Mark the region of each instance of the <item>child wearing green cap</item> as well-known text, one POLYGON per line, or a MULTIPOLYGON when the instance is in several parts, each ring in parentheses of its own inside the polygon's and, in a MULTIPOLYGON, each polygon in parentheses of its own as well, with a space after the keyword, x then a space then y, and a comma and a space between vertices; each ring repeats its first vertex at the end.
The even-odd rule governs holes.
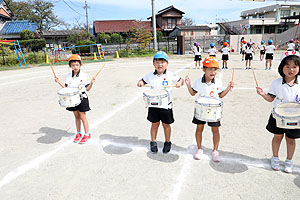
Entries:
POLYGON ((167 70, 168 64, 168 55, 162 51, 158 51, 154 56, 153 61, 153 65, 155 69, 155 72, 150 72, 144 76, 141 80, 138 81, 137 86, 141 87, 147 84, 151 86, 151 89, 163 89, 167 90, 169 97, 169 102, 167 106, 157 107, 148 107, 148 113, 147 120, 152 123, 150 131, 151 136, 150 149, 152 153, 157 153, 158 149, 156 139, 157 133, 161 121, 164 131, 165 137, 165 141, 163 149, 163 153, 168 153, 171 149, 172 144, 170 139, 171 137, 171 125, 174 121, 172 105, 173 96, 172 95, 172 86, 179 88, 184 84, 184 80, 182 79, 176 74, 167 70))

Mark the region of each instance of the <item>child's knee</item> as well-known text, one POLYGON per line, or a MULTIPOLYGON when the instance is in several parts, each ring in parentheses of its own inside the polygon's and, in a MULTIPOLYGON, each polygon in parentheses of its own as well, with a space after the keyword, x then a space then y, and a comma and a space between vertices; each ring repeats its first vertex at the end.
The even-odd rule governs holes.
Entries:
POLYGON ((295 145, 296 144, 295 139, 290 138, 286 137, 286 141, 287 145, 295 145))

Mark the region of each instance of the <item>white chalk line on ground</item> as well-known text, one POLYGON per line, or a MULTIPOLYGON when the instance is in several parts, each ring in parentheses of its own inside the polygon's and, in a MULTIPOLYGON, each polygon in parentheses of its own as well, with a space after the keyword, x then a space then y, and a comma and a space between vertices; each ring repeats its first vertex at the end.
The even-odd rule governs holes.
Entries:
MULTIPOLYGON (((72 143, 71 140, 68 140, 60 145, 60 146, 51 151, 39 156, 33 160, 32 160, 26 164, 21 166, 5 175, 0 182, 0 189, 5 185, 9 183, 20 176, 24 174, 30 170, 36 168, 38 168, 40 164, 51 158, 51 157, 59 151, 63 149, 67 146, 72 143)), ((91 124, 90 129, 91 130, 95 129, 102 123, 112 117, 118 112, 124 109, 133 103, 138 99, 141 98, 141 92, 139 92, 134 98, 126 103, 121 105, 114 110, 105 117, 102 119, 97 121, 93 124, 91 124)), ((174 72, 177 73, 184 69, 184 67, 174 72)))

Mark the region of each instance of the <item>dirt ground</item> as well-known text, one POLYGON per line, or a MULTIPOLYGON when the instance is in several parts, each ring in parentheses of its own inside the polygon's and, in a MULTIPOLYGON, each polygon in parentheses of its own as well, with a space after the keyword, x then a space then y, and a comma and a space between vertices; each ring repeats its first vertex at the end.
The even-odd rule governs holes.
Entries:
MULTIPOLYGON (((192 122, 195 97, 190 96, 185 85, 178 89, 173 89, 175 122, 172 126, 172 151, 166 155, 161 152, 164 140, 163 129, 159 129, 158 138, 159 154, 149 153, 150 123, 146 119, 147 113, 142 96, 143 92, 149 88, 136 88, 136 82, 147 73, 154 70, 151 58, 116 59, 107 63, 89 94, 91 110, 87 114, 93 139, 82 145, 72 143, 75 130, 74 118, 72 113, 59 106, 57 92, 60 88, 54 81, 50 67, 37 67, 26 69, 0 72, 1 99, 2 113, 0 117, 1 136, 0 145, 0 200, 16 200, 27 199, 33 200, 82 199, 144 199, 257 199, 300 199, 300 147, 296 147, 294 158, 294 171, 291 175, 280 171, 274 171, 270 168, 271 146, 272 135, 265 128, 272 106, 256 94, 254 77, 251 70, 245 70, 245 63, 239 54, 230 55, 229 68, 218 73, 225 87, 232 78, 232 67, 236 68, 234 77, 235 87, 223 100, 224 104, 220 130, 221 136, 220 148, 221 163, 216 163, 211 160, 212 136, 210 128, 206 126, 203 134, 204 158, 200 160, 194 160, 193 155, 196 150, 194 135, 196 127, 192 122)), ((260 86, 267 90, 272 81, 279 76, 277 69, 281 52, 276 52, 273 70, 264 70, 264 61, 258 61, 258 55, 254 56, 253 66, 260 86)), ((168 69, 177 73, 184 78, 193 62, 193 55, 177 56, 170 56, 168 69)), ((83 64, 82 70, 92 76, 101 68, 102 63, 83 64)), ((55 73, 63 80, 69 70, 67 65, 55 66, 55 73)), ((283 140, 280 151, 280 158, 282 166, 286 156, 286 144, 283 140)), ((192 69, 190 75, 192 82, 203 74, 202 70, 192 69)), ((221 58, 220 53, 217 58, 221 58)))

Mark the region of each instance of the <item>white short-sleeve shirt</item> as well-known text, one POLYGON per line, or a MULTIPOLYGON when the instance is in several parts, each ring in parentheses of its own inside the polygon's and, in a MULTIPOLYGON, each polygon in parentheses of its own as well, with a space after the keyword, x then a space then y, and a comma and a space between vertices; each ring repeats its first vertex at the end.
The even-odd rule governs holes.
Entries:
POLYGON ((265 50, 266 46, 265 45, 261 45, 259 46, 260 50, 265 50))
POLYGON ((216 55, 217 49, 213 48, 209 48, 211 49, 208 49, 208 52, 210 56, 212 56, 216 55))
POLYGON ((289 43, 288 46, 287 50, 294 50, 295 48, 295 44, 293 43, 289 43))
POLYGON ((77 75, 73 76, 73 72, 67 74, 65 83, 67 87, 74 88, 78 88, 83 97, 87 98, 86 92, 86 88, 89 84, 89 78, 87 74, 83 72, 79 71, 77 75))
MULTIPOLYGON (((168 91, 170 99, 170 103, 171 102, 173 101, 172 88, 173 87, 163 87, 165 86, 169 86, 173 85, 181 79, 180 76, 170 71, 166 70, 163 74, 159 75, 155 72, 150 72, 144 76, 142 80, 147 84, 148 84, 154 89, 165 89, 168 91)), ((169 108, 172 108, 172 106, 173 105, 169 104, 169 108)))
POLYGON ((197 79, 194 83, 192 87, 192 89, 198 93, 199 94, 197 98, 206 97, 210 98, 214 98, 218 99, 219 97, 219 95, 224 89, 222 85, 222 83, 220 79, 216 78, 213 79, 210 84, 207 84, 205 79, 205 75, 203 75, 203 77, 197 79))
POLYGON ((230 48, 229 47, 226 47, 222 48, 222 54, 224 55, 228 55, 230 51, 230 48))
POLYGON ((274 51, 276 47, 273 45, 267 45, 266 48, 266 53, 274 53, 274 51))
POLYGON ((291 86, 284 81, 283 78, 279 78, 272 81, 272 82, 270 86, 268 94, 270 94, 275 97, 274 101, 273 102, 273 107, 276 107, 279 103, 296 102, 300 102, 300 85, 298 84, 298 80, 291 86))
POLYGON ((196 46, 193 47, 194 53, 196 55, 201 55, 202 50, 200 46, 199 48, 199 52, 196 46))
POLYGON ((245 52, 246 54, 250 54, 253 53, 254 50, 253 49, 250 45, 250 47, 248 46, 245 47, 245 52))

